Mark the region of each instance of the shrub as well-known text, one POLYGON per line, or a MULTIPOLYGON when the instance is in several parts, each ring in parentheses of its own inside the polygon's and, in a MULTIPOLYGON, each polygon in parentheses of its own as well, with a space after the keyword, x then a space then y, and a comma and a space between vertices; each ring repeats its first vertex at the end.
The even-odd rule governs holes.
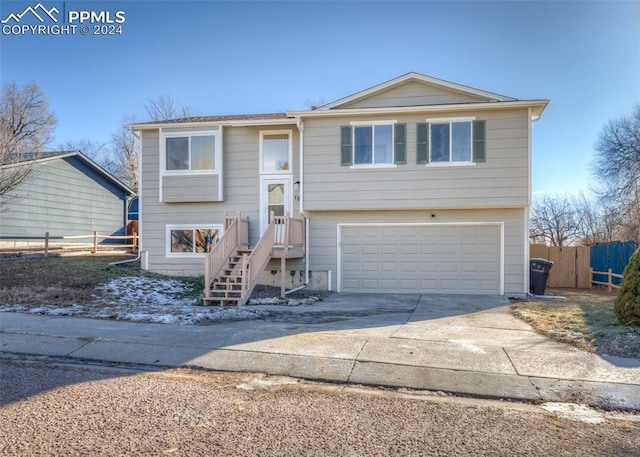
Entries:
POLYGON ((614 308, 618 321, 622 324, 640 326, 640 248, 632 256, 627 266, 624 271, 624 277, 615 301, 614 308))

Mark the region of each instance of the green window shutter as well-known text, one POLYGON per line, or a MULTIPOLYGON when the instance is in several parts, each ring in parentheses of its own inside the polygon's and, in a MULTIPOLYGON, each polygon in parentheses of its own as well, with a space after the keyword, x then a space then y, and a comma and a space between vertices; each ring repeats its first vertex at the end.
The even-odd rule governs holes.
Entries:
POLYGON ((486 162, 486 148, 485 143, 486 131, 485 120, 479 121, 473 121, 473 148, 472 153, 474 162, 486 162))
POLYGON ((417 164, 425 164, 429 162, 429 123, 419 123, 416 125, 417 129, 417 164))
POLYGON ((352 146, 352 126, 341 126, 341 166, 348 166, 352 165, 353 161, 352 146))
POLYGON ((394 139, 394 164, 407 164, 406 153, 406 124, 395 124, 394 139))

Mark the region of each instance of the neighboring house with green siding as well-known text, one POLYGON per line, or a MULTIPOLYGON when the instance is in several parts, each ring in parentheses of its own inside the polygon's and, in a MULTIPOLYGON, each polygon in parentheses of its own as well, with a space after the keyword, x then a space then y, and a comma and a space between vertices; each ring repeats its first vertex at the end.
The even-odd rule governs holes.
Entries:
MULTIPOLYGON (((79 151, 72 152, 44 153, 32 162, 32 168, 27 178, 3 198, 5 202, 0 209, 0 236, 32 236, 43 237, 47 231, 52 236, 89 235, 95 231, 104 235, 124 235, 126 223, 126 204, 133 191, 79 151)), ((1 167, 12 167, 16 164, 6 164, 1 167)))
POLYGON ((141 141, 140 231, 144 269, 169 274, 203 274, 206 263, 212 303, 219 297, 235 297, 234 289, 250 291, 254 284, 244 284, 241 256, 246 253, 245 264, 259 254, 250 249, 267 241, 274 245, 265 263, 255 263, 263 271, 259 281, 277 284, 282 269, 289 288, 299 284, 345 292, 397 292, 491 294, 523 297, 528 291, 528 218, 531 201, 531 125, 545 110, 549 100, 520 100, 412 72, 312 110, 268 114, 197 117, 131 125, 141 141), (222 236, 232 228, 234 238, 242 238, 239 227, 248 233, 235 249, 222 236), (284 214, 303 221, 290 233, 284 214), (242 213, 236 226, 228 214, 242 213), (285 244, 282 232, 291 234, 285 244))

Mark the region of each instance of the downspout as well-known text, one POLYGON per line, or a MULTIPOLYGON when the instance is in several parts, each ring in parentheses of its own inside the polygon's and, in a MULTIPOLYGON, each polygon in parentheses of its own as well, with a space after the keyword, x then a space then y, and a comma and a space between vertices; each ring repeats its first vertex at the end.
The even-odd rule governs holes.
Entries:
POLYGON ((122 264, 135 262, 141 258, 142 252, 139 248, 138 250, 138 254, 136 258, 132 259, 127 259, 125 260, 112 262, 108 263, 109 266, 118 265, 122 264))
MULTIPOLYGON (((134 127, 129 127, 129 130, 134 137, 138 140, 138 183, 138 205, 139 229, 141 226, 140 221, 141 207, 140 200, 141 172, 142 147, 141 146, 141 136, 132 128, 134 127)), ((137 257, 133 259, 129 259, 121 261, 112 262, 108 264, 109 266, 130 263, 140 260, 143 252, 142 247, 142 238, 141 233, 138 233, 138 253, 137 257)), ((128 206, 127 209, 128 212, 128 206)))
POLYGON ((528 113, 529 122, 528 125, 528 175, 528 205, 525 209, 524 234, 525 244, 524 248, 525 254, 524 277, 524 284, 525 288, 524 293, 525 297, 530 296, 530 252, 529 227, 530 211, 532 203, 532 162, 533 158, 532 143, 532 124, 540 119, 542 115, 533 115, 530 107, 528 113))
POLYGON ((304 126, 302 118, 298 116, 296 122, 299 132, 299 143, 300 165, 300 171, 299 175, 300 183, 300 189, 299 212, 306 219, 305 228, 305 244, 306 248, 305 259, 305 281, 303 287, 306 287, 310 281, 310 253, 309 247, 310 229, 310 219, 308 215, 304 210, 304 126))

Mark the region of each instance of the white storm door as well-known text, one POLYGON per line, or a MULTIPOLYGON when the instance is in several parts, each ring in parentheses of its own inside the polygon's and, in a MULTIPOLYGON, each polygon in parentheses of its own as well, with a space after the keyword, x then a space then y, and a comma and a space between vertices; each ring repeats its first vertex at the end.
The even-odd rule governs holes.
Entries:
POLYGON ((283 216, 291 213, 292 207, 292 176, 281 177, 261 177, 261 208, 260 212, 261 230, 263 234, 270 222, 269 218, 272 211, 275 216, 283 216))

